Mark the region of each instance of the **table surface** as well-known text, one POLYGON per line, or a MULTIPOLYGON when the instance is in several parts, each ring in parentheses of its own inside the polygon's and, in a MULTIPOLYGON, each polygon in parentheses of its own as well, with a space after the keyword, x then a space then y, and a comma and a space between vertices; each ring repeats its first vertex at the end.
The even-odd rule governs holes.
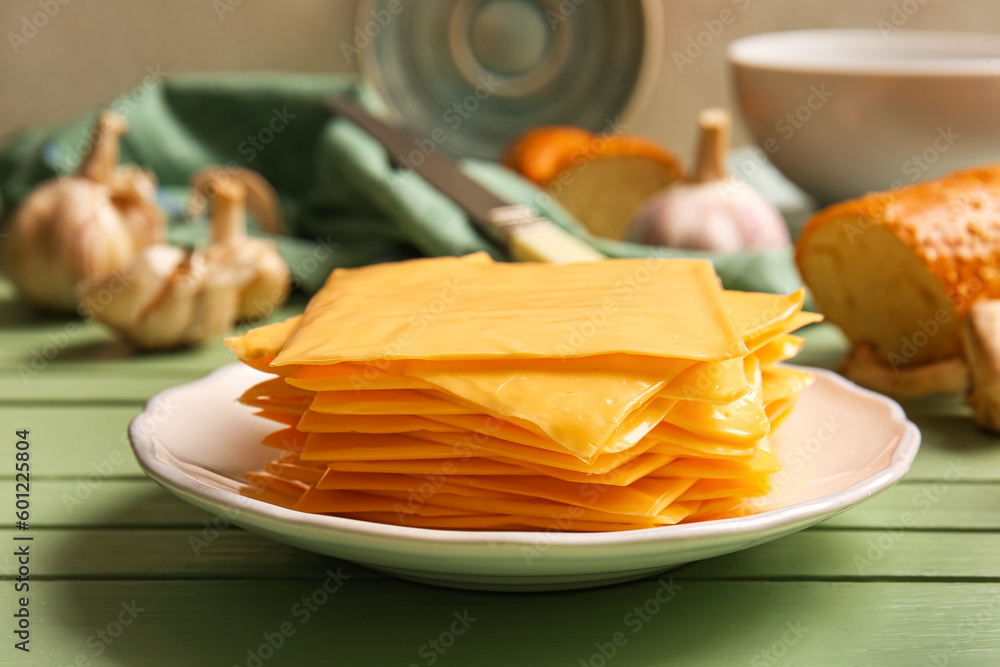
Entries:
MULTIPOLYGON (((5 505, 0 552, 1 663, 44 665, 509 665, 868 665, 1000 665, 1000 440, 976 431, 958 400, 915 403, 904 407, 923 432, 923 444, 911 471, 900 484, 857 507, 804 532, 748 550, 682 567, 669 575, 680 589, 669 602, 638 622, 634 610, 656 594, 659 576, 605 588, 567 592, 504 594, 443 589, 397 580, 352 564, 302 551, 233 527, 216 530, 211 516, 177 499, 144 476, 129 449, 124 429, 150 396, 167 387, 191 381, 233 360, 221 343, 182 353, 135 356, 96 325, 42 318, 15 302, 8 284, 0 283, 0 433, 6 463, 0 469, 0 498, 5 505), (30 536, 30 654, 14 649, 12 615, 17 611, 15 537, 30 536), (16 430, 30 429, 32 519, 26 532, 14 527, 16 430), (344 581, 322 604, 303 605, 330 573, 344 581)), ((840 336, 823 324, 810 330, 801 363, 832 368, 844 347, 840 336)))

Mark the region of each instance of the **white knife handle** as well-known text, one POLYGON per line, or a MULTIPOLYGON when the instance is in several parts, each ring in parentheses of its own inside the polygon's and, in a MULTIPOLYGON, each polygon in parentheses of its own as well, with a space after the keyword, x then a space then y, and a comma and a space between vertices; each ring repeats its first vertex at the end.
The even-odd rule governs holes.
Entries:
POLYGON ((488 221, 503 232, 508 240, 508 248, 513 258, 518 261, 532 261, 550 263, 567 263, 597 261, 606 258, 601 253, 555 225, 549 220, 539 217, 531 207, 520 205, 514 205, 493 209, 489 212, 488 221))

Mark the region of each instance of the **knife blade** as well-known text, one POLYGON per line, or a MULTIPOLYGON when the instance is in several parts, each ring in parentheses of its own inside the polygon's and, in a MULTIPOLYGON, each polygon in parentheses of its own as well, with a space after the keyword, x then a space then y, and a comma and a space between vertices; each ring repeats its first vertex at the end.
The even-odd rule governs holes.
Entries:
POLYGON ((328 102, 331 110, 350 121, 376 139, 387 151, 394 164, 409 168, 458 205, 484 233, 507 248, 514 259, 521 261, 537 261, 555 263, 594 261, 605 258, 602 254, 541 216, 531 206, 508 203, 463 173, 457 164, 435 152, 429 153, 420 148, 416 136, 407 130, 378 119, 359 106, 342 98, 333 98, 328 102), (408 159, 415 151, 420 159, 408 159))

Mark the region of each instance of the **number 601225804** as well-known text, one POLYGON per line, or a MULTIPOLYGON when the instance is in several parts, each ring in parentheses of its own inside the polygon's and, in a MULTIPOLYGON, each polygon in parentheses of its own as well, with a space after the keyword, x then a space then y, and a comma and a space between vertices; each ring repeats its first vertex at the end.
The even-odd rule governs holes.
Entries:
POLYGON ((17 438, 15 456, 15 516, 19 523, 28 521, 30 514, 30 445, 28 441, 29 430, 21 430, 16 432, 17 438))

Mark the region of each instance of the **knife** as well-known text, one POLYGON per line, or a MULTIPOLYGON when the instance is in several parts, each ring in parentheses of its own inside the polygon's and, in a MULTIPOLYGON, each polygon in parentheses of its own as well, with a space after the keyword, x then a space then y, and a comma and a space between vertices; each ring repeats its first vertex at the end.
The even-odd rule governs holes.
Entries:
POLYGON ((328 106, 337 114, 349 120, 377 140, 386 149, 394 163, 406 165, 443 194, 455 202, 485 234, 506 248, 514 260, 556 263, 584 262, 604 259, 604 255, 539 215, 537 211, 530 206, 506 202, 463 173, 454 162, 435 153, 421 151, 422 161, 406 161, 404 157, 419 149, 416 136, 407 130, 378 119, 356 104, 341 98, 331 98, 328 106))

